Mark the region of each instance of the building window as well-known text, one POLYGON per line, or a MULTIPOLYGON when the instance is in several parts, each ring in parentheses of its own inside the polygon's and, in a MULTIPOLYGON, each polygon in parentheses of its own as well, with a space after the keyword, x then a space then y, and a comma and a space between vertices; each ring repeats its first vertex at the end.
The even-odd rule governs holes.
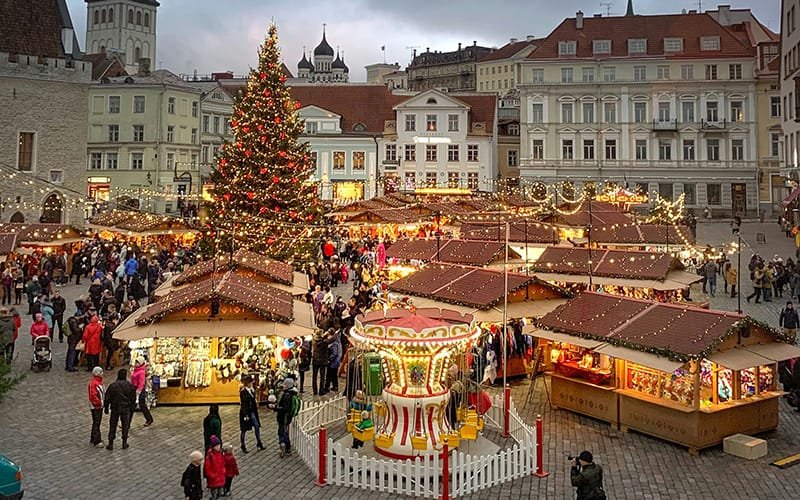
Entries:
POLYGON ((707 109, 706 120, 709 122, 716 122, 719 120, 718 109, 718 102, 714 101, 707 101, 706 105, 707 109))
POLYGON ((577 43, 574 41, 560 41, 558 45, 559 56, 574 56, 576 53, 576 47, 577 43))
POLYGON ((696 205, 696 184, 690 184, 684 183, 683 186, 684 201, 686 205, 696 205))
POLYGON ((202 127, 203 133, 209 133, 210 125, 210 116, 205 114, 204 114, 202 118, 202 127))
POLYGON ((734 80, 742 80, 742 64, 729 64, 729 79, 734 80))
POLYGON ((144 125, 133 125, 133 142, 144 142, 144 125))
POLYGON ((198 117, 199 109, 199 104, 197 101, 193 101, 191 105, 191 113, 192 117, 196 118, 198 117))
POLYGON ((49 171, 50 182, 55 184, 59 184, 63 183, 63 170, 58 169, 54 169, 49 171))
POLYGON ((405 131, 408 132, 412 132, 416 131, 416 115, 412 114, 409 114, 405 116, 405 131))
POLYGON ((167 153, 166 156, 166 168, 169 170, 173 170, 175 167, 175 157, 174 153, 167 153))
POLYGON ((449 114, 448 117, 448 131, 451 132, 455 132, 459 131, 459 115, 457 114, 449 114))
POLYGON ((744 121, 743 112, 743 101, 730 101, 730 121, 735 122, 740 122, 744 121))
POLYGON ((426 172, 426 187, 436 187, 437 185, 437 173, 435 172, 426 172))
POLYGON ((671 149, 671 140, 659 140, 659 161, 668 161, 672 160, 671 149))
POLYGON ((18 137, 17 166, 18 170, 28 172, 33 171, 35 159, 35 141, 36 137, 34 132, 20 132, 18 137))
POLYGON ((605 139, 605 160, 617 160, 617 141, 614 139, 605 139))
POLYGON ((414 171, 408 171, 404 173, 405 184, 406 188, 410 188, 413 189, 416 185, 416 172, 414 171))
POLYGON ((515 136, 519 136, 519 125, 514 123, 515 124, 512 124, 508 125, 508 135, 515 136))
POLYGON ((588 67, 589 68, 586 67, 582 68, 582 81, 585 82, 593 82, 595 79, 595 73, 594 68, 588 67))
POLYGON ((168 114, 175 114, 175 105, 176 101, 175 97, 169 97, 168 100, 168 108, 167 110, 168 114))
POLYGON ((479 146, 476 144, 467 144, 467 162, 479 162, 479 146))
POLYGON ((220 132, 220 117, 218 116, 214 116, 213 119, 213 131, 216 135, 220 132))
POLYGON ((540 68, 533 68, 532 71, 532 83, 537 84, 543 84, 544 82, 544 69, 540 68))
POLYGON ((693 65, 689 64, 683 64, 685 65, 681 65, 681 79, 684 80, 692 80, 693 78, 693 65))
POLYGON ((573 140, 569 139, 562 139, 562 160, 572 160, 574 157, 573 144, 573 140))
POLYGON ((197 144, 198 134, 198 129, 196 128, 192 128, 191 131, 191 143, 193 144, 197 144))
POLYGON ((634 102, 634 123, 645 123, 647 120, 647 102, 634 102))
POLYGON ((647 141, 642 139, 636 139, 635 142, 635 155, 636 160, 647 160, 647 141))
POLYGON ((106 169, 111 170, 116 170, 118 167, 118 153, 114 152, 106 153, 106 169))
POLYGON ((562 103, 561 107, 562 123, 573 123, 573 103, 562 103))
POLYGON ((611 50, 611 40, 593 40, 593 54, 610 54, 611 50))
MULTIPOLYGON (((136 153, 131 153, 131 169, 136 170, 143 170, 143 153, 139 152, 134 152, 136 153)), ((205 152, 207 156, 207 148, 205 152)))
POLYGON ((447 175, 447 187, 452 188, 456 188, 460 186, 459 172, 448 172, 447 175))
POLYGON ((416 144, 404 144, 404 160, 412 162, 416 161, 416 144))
POLYGON ((93 24, 97 25, 100 21, 99 15, 100 13, 99 9, 97 9, 94 11, 93 20, 93 24))
POLYGON ((669 65, 658 65, 657 68, 657 79, 662 80, 669 80, 670 76, 670 69, 669 65))
POLYGON ((684 139, 682 143, 683 155, 683 160, 688 161, 695 161, 695 141, 692 139, 684 139))
POLYGON ((121 96, 109 96, 108 100, 109 108, 109 114, 116 114, 120 113, 120 106, 121 96))
POLYGON ((397 161, 397 145, 393 143, 386 143, 385 146, 385 161, 393 162, 397 161))
POLYGON ((705 79, 708 80, 717 80, 717 65, 715 64, 708 64, 706 65, 705 66, 705 79))
POLYGON ((543 123, 543 103, 532 103, 531 122, 534 123, 543 123))
POLYGON ((318 152, 316 151, 311 151, 309 154, 309 164, 311 168, 315 171, 316 171, 318 162, 318 152))
POLYGON ((335 170, 345 170, 345 151, 333 151, 333 163, 332 168, 335 170))
POLYGON ((425 160, 427 162, 438 162, 438 157, 437 153, 438 151, 437 144, 427 144, 425 148, 425 155, 426 153, 425 160))
POLYGON ((534 139, 532 142, 532 160, 544 160, 544 141, 541 139, 534 139))
POLYGON ((102 153, 90 153, 90 159, 89 168, 93 170, 98 170, 102 169, 102 163, 103 157, 102 153))
POLYGON ((583 123, 594 123, 594 104, 590 102, 582 103, 582 113, 583 123))
POLYGON ((460 162, 460 149, 458 144, 449 144, 448 147, 448 162, 460 162))
POLYGON ((658 122, 667 122, 671 121, 671 111, 669 102, 658 102, 658 122))
POLYGON ((562 83, 572 83, 573 81, 573 68, 561 68, 561 79, 562 83))
POLYGON ((671 201, 674 195, 673 188, 674 188, 673 184, 669 183, 659 183, 658 187, 659 193, 660 198, 671 201))
POLYGON ((437 131, 437 116, 434 114, 429 114, 427 115, 426 116, 426 131, 433 132, 437 131))
POLYGON ((175 141, 174 126, 171 125, 167 127, 166 141, 169 143, 174 143, 175 141))
POLYGON ((590 139, 583 139, 583 160, 595 160, 595 149, 594 140, 590 139))
POLYGON ((721 205, 721 184, 706 184, 707 196, 707 201, 709 205, 721 205))
POLYGON ((770 133, 770 149, 772 157, 778 157, 780 149, 780 135, 777 133, 770 133))
POLYGON ((468 189, 477 190, 478 188, 478 173, 476 172, 468 172, 467 175, 467 187, 468 189))
POLYGON ((507 163, 509 167, 517 167, 518 165, 518 151, 512 149, 507 151, 507 163))
POLYGON ((781 102, 779 96, 770 96, 770 116, 774 118, 780 117, 781 111, 781 102))
POLYGON ((313 121, 306 121, 305 124, 305 134, 309 135, 313 135, 317 134, 318 129, 317 122, 313 121))
POLYGON ((692 123, 695 121, 695 117, 694 113, 695 107, 693 102, 687 101, 682 101, 681 105, 682 113, 682 119, 684 123, 692 123))
POLYGON ((145 113, 145 96, 134 96, 133 101, 133 113, 145 113))
POLYGON ((353 151, 352 154, 352 170, 365 170, 365 151, 353 151))
POLYGON ((634 54, 646 54, 647 39, 628 39, 628 51, 629 55, 634 54))
POLYGON ((149 27, 150 24, 149 19, 149 13, 145 13, 144 16, 144 25, 145 27, 149 27))
POLYGON ((615 80, 615 67, 611 66, 608 66, 603 68, 603 78, 604 82, 614 82, 615 80))
POLYGON ((634 66, 633 71, 634 69, 634 81, 646 81, 646 66, 634 66))
POLYGON ((613 102, 606 102, 603 104, 604 116, 604 122, 609 123, 616 123, 616 104, 613 102))
POLYGON ((712 161, 719 161, 720 157, 720 153, 719 140, 717 139, 707 139, 707 160, 712 161))
POLYGON ((731 159, 734 161, 744 161, 744 139, 731 139, 731 159))
POLYGON ((683 52, 683 38, 664 38, 664 52, 670 53, 683 52))
POLYGON ((707 36, 705 37, 701 37, 701 51, 720 51, 720 38, 717 36, 707 36))

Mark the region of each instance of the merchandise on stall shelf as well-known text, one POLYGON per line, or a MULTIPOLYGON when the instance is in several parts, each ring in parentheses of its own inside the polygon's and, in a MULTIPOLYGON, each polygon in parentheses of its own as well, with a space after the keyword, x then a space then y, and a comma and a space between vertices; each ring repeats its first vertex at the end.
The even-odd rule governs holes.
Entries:
POLYGON ((166 386, 179 386, 184 372, 184 349, 185 339, 179 338, 160 338, 156 344, 156 349, 153 361, 153 370, 155 375, 166 381, 166 386))
POLYGON ((188 345, 186 376, 184 380, 185 387, 208 387, 211 383, 211 363, 210 359, 211 339, 207 337, 191 338, 188 345))

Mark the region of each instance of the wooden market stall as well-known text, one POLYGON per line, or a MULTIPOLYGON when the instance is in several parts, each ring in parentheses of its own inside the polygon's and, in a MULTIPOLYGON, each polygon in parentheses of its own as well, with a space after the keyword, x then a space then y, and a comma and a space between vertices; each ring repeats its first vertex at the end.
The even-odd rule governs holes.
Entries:
POLYGON ((81 230, 71 225, 54 223, 37 223, 33 224, 23 223, 0 223, 0 232, 8 238, 12 233, 15 237, 14 246, 23 253, 30 253, 37 250, 41 250, 47 253, 66 250, 73 245, 83 242, 84 236, 81 230))
MULTIPOLYGON (((559 234, 555 227, 549 224, 532 221, 526 219, 520 220, 513 220, 508 222, 508 240, 511 248, 524 258, 527 256, 527 261, 535 261, 547 247, 559 243, 559 234)), ((497 241, 506 241, 506 224, 501 222, 469 222, 460 225, 460 238, 472 240, 497 241)))
POLYGON ((614 227, 631 225, 635 223, 634 216, 621 210, 615 205, 607 202, 593 201, 589 202, 585 200, 575 205, 563 205, 555 209, 553 213, 542 218, 543 222, 549 223, 558 228, 560 240, 571 240, 585 238, 587 226, 591 225, 593 231, 606 227, 614 227))
POLYGON ((634 224, 630 225, 611 226, 592 228, 592 244, 602 248, 626 250, 656 251, 673 253, 685 248, 691 247, 695 244, 695 240, 690 229, 686 226, 680 225, 634 224))
POLYGON ((552 401, 555 406, 604 420, 625 430, 634 430, 688 447, 691 452, 720 444, 725 437, 737 433, 752 434, 775 429, 778 424, 779 398, 782 393, 777 386, 777 362, 800 356, 800 350, 779 332, 748 317, 734 313, 702 309, 684 304, 669 304, 590 292, 586 292, 540 318, 535 326, 526 327, 527 332, 539 338, 544 360, 551 371, 552 401))
POLYGON ((107 240, 121 239, 135 242, 141 247, 145 247, 147 243, 155 243, 163 247, 182 246, 189 246, 193 244, 197 236, 199 230, 183 219, 166 215, 126 210, 115 209, 96 214, 90 220, 88 226, 98 232, 100 237, 107 240))
POLYGON ((589 274, 595 291, 599 289, 609 293, 666 302, 679 301, 683 299, 683 291, 693 283, 699 282, 702 278, 695 273, 687 272, 680 260, 667 253, 628 251, 554 246, 547 248, 531 267, 536 276, 548 282, 579 292, 589 288, 589 274))
MULTIPOLYGON (((430 238, 426 239, 400 239, 391 244, 387 249, 386 255, 388 260, 400 263, 437 261, 446 263, 472 265, 481 267, 504 262, 506 250, 504 242, 467 240, 447 238, 430 238)), ((520 255, 509 247, 508 252, 508 260, 516 260, 519 265, 520 255)))
POLYGON ((172 291, 155 302, 136 311, 115 329, 113 338, 128 342, 133 358, 143 355, 148 359, 159 403, 176 404, 238 403, 241 375, 249 374, 255 377, 262 392, 289 371, 296 369, 295 352, 299 343, 296 339, 311 334, 314 327, 313 311, 309 304, 294 299, 291 293, 254 279, 227 271, 172 291))

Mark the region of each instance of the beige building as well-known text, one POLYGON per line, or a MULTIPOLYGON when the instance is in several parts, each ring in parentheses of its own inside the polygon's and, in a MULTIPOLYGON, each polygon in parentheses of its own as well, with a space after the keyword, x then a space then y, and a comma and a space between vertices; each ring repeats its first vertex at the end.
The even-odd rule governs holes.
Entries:
POLYGON ((384 63, 378 63, 365 66, 367 77, 367 84, 371 85, 375 84, 380 85, 385 85, 390 89, 406 89, 408 85, 407 73, 400 69, 399 63, 390 64, 384 63))
POLYGON ((406 69, 408 76, 408 88, 412 91, 423 91, 431 89, 437 89, 452 92, 473 92, 477 90, 477 77, 476 62, 493 50, 487 47, 478 46, 475 40, 472 45, 464 47, 459 42, 457 51, 446 52, 432 51, 428 47, 424 53, 418 54, 414 48, 412 61, 406 69))
POLYGON ((537 40, 532 36, 528 36, 524 41, 516 38, 511 38, 508 44, 483 56, 477 63, 477 90, 483 92, 494 92, 502 96, 512 89, 516 88, 517 79, 516 70, 516 64, 525 59, 536 46, 537 40))
POLYGON ((208 179, 216 163, 215 159, 224 142, 232 139, 232 130, 229 124, 233 108, 233 99, 229 91, 224 89, 218 82, 198 82, 193 84, 202 90, 200 105, 201 109, 200 140, 200 174, 201 180, 208 179))
POLYGON ((800 191, 796 188, 800 180, 800 164, 798 152, 800 145, 800 83, 798 72, 800 68, 800 29, 798 29, 798 17, 800 17, 800 0, 783 0, 781 14, 781 49, 780 84, 782 119, 781 125, 783 133, 785 154, 781 160, 781 173, 787 180, 787 189, 783 192, 790 194, 785 200, 787 205, 797 206, 800 191))
POLYGON ((126 72, 133 75, 138 71, 140 59, 146 59, 150 65, 156 65, 156 18, 159 2, 155 0, 86 0, 87 8, 86 51, 90 54, 105 53, 109 51, 119 54, 125 65, 126 72))

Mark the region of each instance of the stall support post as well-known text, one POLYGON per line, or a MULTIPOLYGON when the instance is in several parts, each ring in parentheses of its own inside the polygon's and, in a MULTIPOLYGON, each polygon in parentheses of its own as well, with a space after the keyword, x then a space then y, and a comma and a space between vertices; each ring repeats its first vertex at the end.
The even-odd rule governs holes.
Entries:
POLYGON ((450 476, 449 465, 449 457, 448 438, 443 436, 442 463, 441 496, 441 500, 450 500, 449 487, 450 476))
POLYGON ((502 438, 510 438, 510 413, 511 391, 510 386, 506 384, 504 388, 504 396, 503 419, 503 429, 502 438))
POLYGON ((327 484, 326 477, 326 466, 327 444, 327 429, 323 426, 319 428, 318 437, 318 476, 315 482, 316 486, 322 487, 327 484))
POLYGON ((549 473, 544 471, 543 462, 543 428, 542 417, 541 415, 537 415, 535 423, 536 433, 536 470, 535 475, 540 478, 549 477, 549 473))

